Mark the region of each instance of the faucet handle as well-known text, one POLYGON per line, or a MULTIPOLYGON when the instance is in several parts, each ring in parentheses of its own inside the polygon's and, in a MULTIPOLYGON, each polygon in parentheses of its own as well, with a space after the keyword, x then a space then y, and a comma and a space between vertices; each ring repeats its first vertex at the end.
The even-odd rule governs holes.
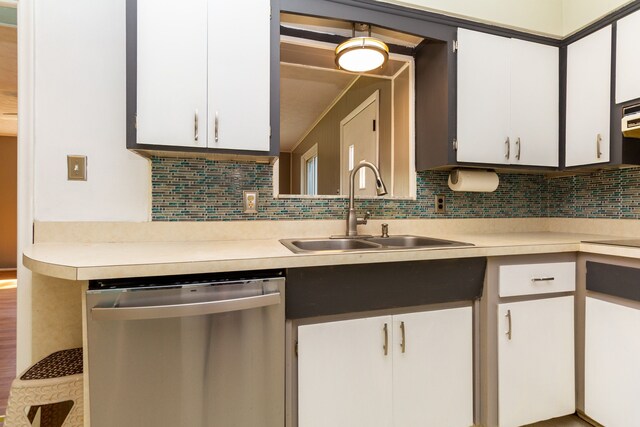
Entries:
POLYGON ((371 216, 371 215, 370 211, 366 211, 366 212, 363 218, 357 218, 357 224, 360 225, 366 225, 368 220, 371 216))
POLYGON ((387 238, 389 237, 388 230, 388 225, 387 223, 383 223, 382 225, 381 223, 381 237, 383 238, 387 238))

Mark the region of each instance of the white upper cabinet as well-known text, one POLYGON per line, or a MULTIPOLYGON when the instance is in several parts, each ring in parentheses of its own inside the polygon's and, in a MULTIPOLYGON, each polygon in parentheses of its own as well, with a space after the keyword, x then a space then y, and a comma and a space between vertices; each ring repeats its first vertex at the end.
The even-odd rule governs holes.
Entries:
POLYGON ((457 101, 457 162, 464 162, 502 164, 508 163, 509 140, 509 57, 509 39, 458 28, 457 101))
POLYGON ((638 55, 638 40, 640 40, 640 10, 617 21, 616 38, 616 103, 620 103, 634 99, 640 98, 640 79, 638 75, 640 71, 640 55, 638 55))
POLYGON ((611 26, 608 26, 569 45, 567 51, 567 88, 566 111, 566 166, 575 166, 609 162, 610 157, 610 124, 611 82, 611 26))
POLYGON ((258 151, 270 151, 270 4, 269 0, 248 0, 240 2, 223 2, 211 0, 189 0, 176 4, 167 0, 137 0, 137 144, 143 144, 258 151))
POLYGON ((270 143, 270 0, 216 1, 211 0, 209 7, 208 57, 209 84, 208 88, 209 128, 208 148, 214 148, 268 151, 270 143))
POLYGON ((458 29, 458 67, 457 138, 458 142, 457 161, 464 162, 558 167, 559 82, 559 50, 555 47, 466 30, 458 29))
POLYGON ((207 99, 207 0, 192 0, 181 3, 177 8, 175 3, 167 0, 138 0, 137 43, 137 143, 173 146, 206 147, 207 99))
POLYGON ((511 39, 510 65, 511 69, 510 104, 510 138, 512 145, 510 163, 537 166, 557 167, 559 163, 559 50, 555 47, 515 39, 511 39))

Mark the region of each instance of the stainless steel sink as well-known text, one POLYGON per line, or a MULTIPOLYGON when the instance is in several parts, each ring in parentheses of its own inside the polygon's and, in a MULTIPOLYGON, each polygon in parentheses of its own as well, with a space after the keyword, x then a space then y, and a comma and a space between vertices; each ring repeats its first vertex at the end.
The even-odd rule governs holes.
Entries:
POLYGON ((302 252, 314 252, 337 251, 344 251, 370 249, 376 249, 380 248, 380 245, 375 243, 359 239, 290 239, 279 241, 295 253, 302 252))
POLYGON ((376 243, 386 247, 414 248, 425 247, 440 247, 463 246, 474 246, 468 243, 432 238, 419 236, 407 235, 399 235, 395 236, 366 238, 367 241, 376 243))
POLYGON ((440 248, 473 246, 473 244, 461 242, 419 236, 407 235, 397 235, 399 236, 379 237, 343 238, 290 239, 279 240, 282 244, 294 253, 344 252, 371 250, 414 249, 427 248, 436 249, 440 248))

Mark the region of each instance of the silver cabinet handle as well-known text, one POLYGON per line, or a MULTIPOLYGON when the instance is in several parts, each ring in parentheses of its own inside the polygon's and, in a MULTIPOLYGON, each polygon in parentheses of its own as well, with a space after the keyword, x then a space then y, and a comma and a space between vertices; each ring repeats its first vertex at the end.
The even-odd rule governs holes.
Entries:
POLYGON ((199 132, 198 115, 198 111, 196 108, 194 118, 194 141, 197 143, 199 139, 199 132))
POLYGON ((217 143, 219 139, 219 120, 218 113, 216 110, 214 118, 214 141, 217 143))
POLYGON ((520 160, 521 154, 521 141, 519 137, 518 137, 515 144, 516 144, 517 149, 516 154, 516 156, 515 156, 517 160, 520 160))
POLYGON ((602 137, 600 133, 598 133, 597 136, 596 140, 597 152, 597 158, 600 159, 602 155, 601 147, 602 137))
POLYGON ((384 355, 387 356, 388 354, 388 326, 386 322, 384 325, 383 332, 384 330, 384 342, 383 347, 384 355))
POLYGON ((508 330, 506 333, 508 340, 511 340, 512 338, 512 319, 510 310, 507 310, 507 314, 504 316, 507 318, 508 322, 508 330))
POLYGON ((508 159, 510 158, 510 140, 508 137, 505 142, 505 158, 508 159))
POLYGON ((400 325, 401 335, 401 349, 402 353, 405 353, 406 351, 406 342, 405 325, 403 321, 402 321, 400 325))
POLYGON ((153 306, 125 307, 93 307, 91 311, 92 320, 133 320, 181 317, 212 314, 244 310, 280 304, 281 302, 280 292, 276 292, 263 295, 224 300, 200 302, 187 304, 177 304, 153 306))
POLYGON ((532 278, 532 282, 548 282, 553 281, 556 279, 553 277, 541 277, 539 278, 532 278))

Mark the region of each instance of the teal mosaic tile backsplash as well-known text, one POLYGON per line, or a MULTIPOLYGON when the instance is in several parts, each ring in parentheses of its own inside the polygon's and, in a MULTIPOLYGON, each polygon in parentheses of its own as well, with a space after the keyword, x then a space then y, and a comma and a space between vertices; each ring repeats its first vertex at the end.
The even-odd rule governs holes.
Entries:
POLYGON ((546 216, 551 217, 630 219, 640 219, 640 168, 630 168, 599 171, 586 175, 549 179, 547 183, 547 209, 546 216))
MULTIPOLYGON (((287 219, 338 219, 346 217, 347 199, 310 199, 298 198, 276 199, 272 198, 272 166, 247 162, 216 161, 203 159, 153 157, 152 162, 152 220, 158 221, 270 220, 287 219), (259 214, 243 214, 242 209, 242 191, 255 189, 259 190, 259 214)), ((539 175, 501 174, 499 187, 494 193, 455 193, 447 187, 447 172, 420 172, 417 178, 417 200, 392 200, 374 199, 355 202, 359 211, 370 210, 373 218, 489 218, 540 217, 546 215, 544 195, 545 179, 539 175), (443 214, 434 214, 434 198, 435 194, 445 194, 447 203, 447 212, 443 214)))
MULTIPOLYGON (((542 217, 607 218, 629 218, 640 219, 640 168, 602 171, 586 175, 548 179, 539 175, 513 174, 500 174, 500 186, 493 193, 463 193, 450 191, 447 184, 448 173, 433 171, 417 173, 417 200, 395 200, 373 199, 356 202, 358 211, 370 210, 373 218, 386 219, 419 218, 519 218, 542 217), (447 212, 443 214, 434 214, 434 197, 438 193, 446 196, 447 212)), ((272 166, 247 162, 217 161, 202 159, 153 157, 152 162, 152 221, 276 220, 283 219, 340 219, 346 217, 347 199, 310 199, 298 198, 276 199, 272 198, 272 166), (244 214, 242 206, 242 190, 259 190, 259 214, 244 214)))

